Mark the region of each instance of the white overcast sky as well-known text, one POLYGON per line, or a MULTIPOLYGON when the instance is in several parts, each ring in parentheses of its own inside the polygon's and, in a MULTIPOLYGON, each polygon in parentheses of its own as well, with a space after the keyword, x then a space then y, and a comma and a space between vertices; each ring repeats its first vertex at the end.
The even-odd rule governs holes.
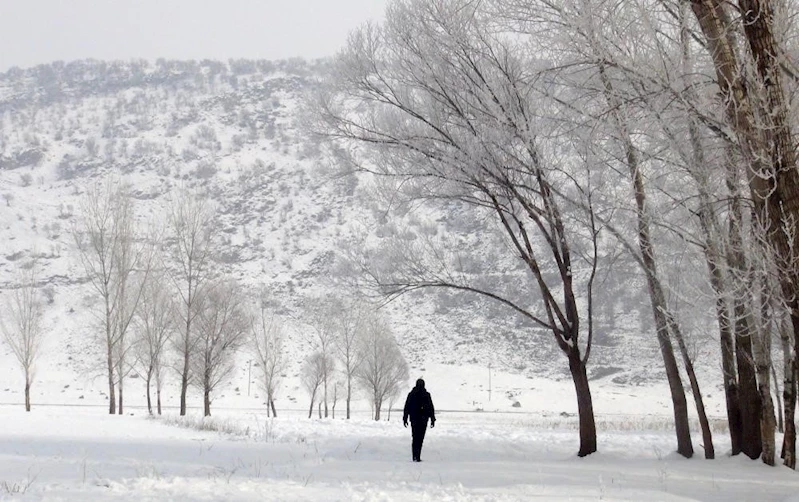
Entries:
POLYGON ((0 0, 0 72, 14 66, 27 67, 52 61, 91 58, 108 60, 138 58, 153 59, 160 57, 175 59, 226 59, 232 57, 278 59, 296 56, 311 58, 333 55, 346 40, 348 32, 369 19, 380 20, 388 0, 0 0))

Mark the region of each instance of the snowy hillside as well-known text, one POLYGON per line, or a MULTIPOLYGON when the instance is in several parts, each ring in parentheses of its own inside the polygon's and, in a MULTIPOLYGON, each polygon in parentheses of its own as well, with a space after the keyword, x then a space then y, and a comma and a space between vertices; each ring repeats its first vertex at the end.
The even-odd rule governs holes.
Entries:
MULTIPOLYGON (((296 120, 303 92, 313 88, 325 62, 285 61, 180 62, 159 60, 156 64, 144 62, 112 63, 89 61, 43 65, 27 70, 15 69, 0 75, 0 221, 5 237, 0 245, 0 289, 12 287, 17 262, 37 255, 49 302, 45 316, 48 334, 33 401, 100 404, 106 399, 97 358, 96 324, 89 312, 92 299, 77 258, 71 231, 80 198, 89 184, 108 176, 120 176, 133 186, 141 220, 159 219, 171 194, 182 186, 206 192, 215 202, 222 230, 217 237, 221 251, 215 264, 254 290, 268 288, 275 311, 294 320, 289 331, 292 364, 281 397, 302 408, 306 399, 295 378, 308 341, 302 306, 310 299, 339 294, 338 265, 343 251, 358 244, 360 238, 378 239, 435 230, 468 247, 473 270, 490 269, 500 262, 506 273, 499 280, 522 281, 519 264, 492 250, 492 223, 479 221, 453 206, 450 212, 416 213, 406 208, 390 208, 372 191, 369 177, 336 177, 333 159, 324 157, 318 145, 303 134, 296 120)), ((560 379, 566 375, 566 366, 549 333, 529 324, 504 307, 462 294, 435 291, 413 293, 384 307, 413 375, 462 375, 447 382, 446 395, 457 396, 457 386, 479 385, 458 369, 468 367, 487 376, 491 371, 514 376, 497 408, 507 408, 517 402, 525 377, 560 379)), ((621 257, 613 273, 599 277, 596 304, 596 342, 588 372, 612 387, 656 380, 661 372, 648 306, 637 271, 621 257)), ((241 353, 234 381, 221 392, 229 405, 259 405, 258 388, 247 354, 241 353)), ((20 376, 6 347, 0 348, 0 402, 20 402, 20 376)), ((489 405, 452 397, 447 405, 467 410, 489 405)), ((171 380, 165 401, 175 398, 171 380)))

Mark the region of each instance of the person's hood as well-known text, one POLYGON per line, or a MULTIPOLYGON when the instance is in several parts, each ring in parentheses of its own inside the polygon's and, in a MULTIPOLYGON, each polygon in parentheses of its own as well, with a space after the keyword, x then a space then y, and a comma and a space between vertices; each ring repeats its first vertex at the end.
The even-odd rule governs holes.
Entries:
POLYGON ((420 390, 424 390, 425 388, 425 383, 423 379, 422 378, 418 378, 420 379, 417 379, 415 388, 420 390))

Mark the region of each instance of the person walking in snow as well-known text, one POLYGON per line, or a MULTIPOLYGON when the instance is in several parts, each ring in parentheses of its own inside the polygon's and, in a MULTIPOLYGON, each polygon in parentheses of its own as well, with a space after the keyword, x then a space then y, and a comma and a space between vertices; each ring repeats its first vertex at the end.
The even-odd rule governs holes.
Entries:
POLYGON ((421 462, 420 454, 429 418, 431 428, 435 427, 435 411, 431 396, 425 388, 425 381, 421 378, 416 381, 416 385, 409 393, 405 402, 403 418, 403 424, 406 428, 410 417, 412 432, 412 454, 414 462, 421 462))

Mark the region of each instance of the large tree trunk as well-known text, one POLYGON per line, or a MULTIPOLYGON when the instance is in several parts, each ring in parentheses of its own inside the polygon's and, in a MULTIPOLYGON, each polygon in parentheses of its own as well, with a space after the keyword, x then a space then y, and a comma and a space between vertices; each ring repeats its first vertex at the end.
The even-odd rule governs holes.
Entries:
POLYGON ((582 359, 578 350, 574 350, 568 355, 569 367, 576 393, 578 408, 579 431, 580 443, 578 454, 580 458, 588 455, 597 451, 597 440, 595 420, 592 400, 586 366, 582 359))
POLYGON ((736 316, 735 329, 736 353, 736 360, 738 371, 739 396, 741 408, 742 439, 741 448, 743 453, 753 459, 760 457, 762 450, 762 441, 760 431, 760 420, 762 408, 753 361, 752 344, 752 338, 757 335, 752 328, 750 319, 743 301, 736 299, 734 311, 736 316))
POLYGON ((115 392, 114 371, 113 356, 112 351, 112 347, 109 345, 107 348, 107 366, 108 374, 109 396, 109 414, 113 415, 116 414, 116 396, 115 392))
POLYGON ((315 391, 311 396, 308 418, 311 419, 312 417, 314 407, 315 397, 315 391))
POLYGON ((156 391, 157 397, 157 414, 160 416, 162 414, 161 397, 161 390, 159 387, 156 391))
POLYGON ((792 334, 794 327, 786 320, 781 323, 780 332, 781 342, 783 349, 783 363, 784 371, 783 394, 785 421, 785 429, 781 456, 785 465, 795 470, 796 464, 796 453, 795 449, 796 439, 795 414, 797 397, 796 380, 797 371, 796 358, 792 344, 792 334))
MULTIPOLYGON (((740 409, 737 391, 737 383, 732 333, 727 299, 729 294, 723 272, 719 264, 723 262, 721 248, 719 241, 719 224, 712 212, 712 206, 708 188, 708 179, 702 170, 705 166, 703 147, 696 127, 691 119, 689 127, 694 156, 694 168, 690 171, 697 183, 699 194, 699 204, 698 213, 700 226, 704 239, 703 250, 709 273, 711 286, 715 295, 715 307, 720 336, 723 377, 727 414, 733 454, 739 454, 741 441, 740 409)), ((704 411, 704 407, 700 400, 696 402, 702 428, 706 458, 713 458, 714 451, 709 451, 707 442, 710 435, 710 429, 704 411)), ((694 383, 695 377, 693 367, 689 358, 681 332, 676 334, 686 365, 695 399, 699 392, 698 385, 694 383)))
POLYGON ((677 452, 687 458, 692 457, 694 452, 691 440, 688 416, 688 410, 685 392, 680 376, 672 344, 669 335, 665 316, 659 308, 654 305, 661 302, 662 297, 658 298, 662 293, 653 292, 651 289, 654 285, 650 284, 650 294, 652 298, 653 308, 655 315, 656 333, 665 367, 667 379, 671 393, 677 440, 677 452))
POLYGON ((717 310, 724 309, 724 313, 719 313, 719 322, 722 366, 726 404, 727 417, 731 443, 731 455, 737 455, 741 452, 743 432, 742 428, 740 402, 738 390, 737 369, 736 370, 734 343, 731 324, 726 305, 718 305, 718 303, 727 303, 723 298, 717 298, 717 310))
POLYGON ((211 407, 210 390, 208 386, 204 386, 204 416, 207 417, 211 416, 211 407))
POLYGON ((761 276, 759 281, 761 292, 760 296, 761 326, 757 330, 752 347, 758 385, 758 391, 762 408, 760 426, 760 432, 762 443, 762 461, 768 465, 775 466, 775 439, 776 419, 770 384, 772 363, 771 356, 771 315, 769 303, 769 293, 765 276, 761 276))
MULTIPOLYGON (((117 366, 117 374, 118 380, 117 384, 118 390, 118 407, 117 411, 119 415, 123 415, 124 378, 125 372, 125 356, 124 352, 126 343, 124 335, 123 333, 118 339, 117 344, 119 348, 119 352, 116 364, 117 366)), ((122 294, 124 297, 124 290, 122 294)))
POLYGON ((740 407, 737 386, 737 371, 735 367, 734 344, 731 326, 729 309, 727 300, 728 294, 722 271, 719 265, 721 261, 721 253, 711 228, 715 228, 709 213, 710 203, 702 200, 699 212, 700 222, 706 241, 704 249, 706 261, 710 274, 710 280, 716 299, 715 305, 720 337, 723 385, 725 396, 728 425, 731 441, 731 448, 733 456, 739 454, 741 450, 741 433, 740 407))
MULTIPOLYGON (((639 240, 644 266, 644 270, 647 280, 656 328, 656 333, 663 360, 672 400, 675 423, 675 431, 677 438, 677 452, 687 458, 692 457, 694 452, 691 440, 686 397, 669 332, 668 321, 666 315, 667 307, 664 293, 658 276, 649 234, 648 223, 640 217, 645 207, 643 200, 639 204, 639 240)), ((643 185, 640 179, 635 190, 640 191, 641 197, 636 194, 636 198, 643 198, 643 185)))
POLYGON ((630 174, 636 203, 636 212, 639 248, 641 253, 641 260, 648 285, 656 327, 656 334, 664 363, 673 404, 678 445, 677 452, 689 459, 693 454, 685 394, 669 333, 665 312, 667 307, 657 271, 655 255, 651 237, 650 217, 639 155, 632 140, 627 122, 621 115, 622 104, 615 92, 604 65, 600 64, 599 75, 604 87, 606 99, 609 105, 630 174))
POLYGON ((351 377, 352 376, 348 375, 347 380, 347 385, 346 408, 346 419, 350 420, 351 416, 351 377))
POLYGON ((325 376, 324 383, 324 417, 328 419, 328 412, 329 414, 328 405, 328 387, 327 376, 325 376))
POLYGON ((124 381, 120 373, 120 379, 118 385, 118 414, 121 415, 123 414, 123 381, 124 381))
POLYGON ((148 414, 153 415, 151 396, 151 376, 152 372, 149 371, 146 378, 146 394, 148 414))
POLYGON ((721 334, 721 352, 727 415, 731 441, 731 452, 733 456, 740 454, 742 450, 743 436, 741 402, 739 394, 737 372, 735 361, 735 356, 734 341, 731 324, 727 318, 728 323, 720 327, 721 334))
MULTIPOLYGON (((690 434, 686 397, 669 332, 667 319, 665 314, 667 307, 665 296, 658 275, 650 234, 648 212, 642 176, 637 166, 637 161, 631 161, 630 166, 635 190, 635 194, 638 210, 638 228, 639 244, 644 271, 648 283, 651 304, 656 327, 656 334, 665 368, 668 383, 672 399, 678 453, 688 458, 692 457, 694 453, 690 434)), ((628 157, 632 156, 632 145, 628 150, 628 157)))
POLYGON ((189 355, 187 348, 184 347, 185 353, 183 354, 184 358, 183 362, 183 366, 181 374, 181 381, 180 404, 180 416, 186 416, 186 408, 187 404, 186 401, 188 385, 189 365, 189 355))
POLYGON ((203 397, 203 408, 205 417, 211 416, 211 400, 210 395, 211 391, 210 374, 210 370, 206 368, 203 375, 202 379, 203 397))
MULTIPOLYGON (((799 376, 799 344, 795 335, 799 332, 799 317, 791 314, 791 324, 793 331, 793 354, 790 375, 790 389, 787 373, 784 392, 785 398, 785 409, 786 417, 784 441, 786 442, 786 451, 790 451, 790 455, 786 454, 784 464, 785 465, 795 469, 796 465, 796 428, 794 419, 797 402, 797 376, 799 376)), ((799 305, 794 305, 790 308, 792 312, 799 312, 799 305)), ((794 302, 789 302, 789 305, 794 302)))
MULTIPOLYGON (((774 8, 772 3, 764 0, 740 0, 744 31, 754 60, 760 84, 766 93, 767 102, 765 111, 762 115, 767 124, 761 135, 765 144, 762 150, 770 156, 769 174, 773 175, 773 179, 762 180, 762 175, 750 175, 750 182, 757 211, 762 223, 767 226, 769 241, 774 246, 780 270, 780 283, 784 298, 788 299, 788 305, 794 331, 794 341, 799 331, 799 270, 794 260, 799 238, 795 225, 799 218, 799 173, 796 162, 796 150, 789 117, 789 111, 782 82, 782 72, 777 58, 780 50, 774 37, 774 8), (785 225, 795 226, 789 231, 782 230, 785 225)), ((795 426, 792 418, 791 448, 795 453, 795 426)), ((799 346, 794 344, 795 355, 793 369, 799 357, 799 346)), ((792 372, 792 386, 796 385, 796 375, 792 372)), ((794 389, 792 400, 796 399, 794 389)), ((791 405, 793 415, 794 401, 791 405)))
MULTIPOLYGON (((691 6, 705 36, 708 50, 713 60, 728 120, 735 133, 748 169, 748 180, 755 209, 761 224, 766 228, 768 241, 774 248, 780 267, 780 285, 791 316, 794 333, 799 329, 799 271, 793 262, 792 250, 799 249, 799 233, 782 231, 786 217, 799 222, 799 172, 796 168, 796 156, 777 56, 781 54, 773 35, 774 20, 773 5, 766 0, 739 0, 745 34, 757 72, 758 83, 751 87, 765 91, 760 100, 751 98, 741 70, 743 66, 736 52, 735 28, 721 0, 691 0, 691 6), (754 112, 761 102, 765 102, 764 110, 757 114, 767 123, 765 128, 758 129, 754 112)), ((787 427, 794 427, 786 423, 786 440, 794 444, 786 445, 786 464, 795 467, 795 434, 792 429, 789 437, 787 427)))
MULTIPOLYGON (((759 81, 766 93, 767 103, 763 118, 769 122, 763 134, 766 145, 765 149, 770 155, 774 179, 767 182, 766 191, 760 191, 757 196, 766 198, 766 205, 775 212, 768 215, 772 220, 762 220, 773 224, 769 227, 771 240, 779 252, 778 257, 783 259, 791 278, 786 284, 795 294, 799 289, 796 280, 799 276, 799 272, 794 264, 790 264, 791 254, 781 254, 790 249, 787 234, 781 230, 785 222, 780 220, 784 216, 793 217, 794 223, 799 215, 799 174, 796 163, 796 150, 789 117, 790 112, 786 101, 782 80, 782 72, 777 58, 781 52, 774 37, 774 9, 773 2, 766 0, 740 0, 739 4, 743 15, 743 25, 746 36, 757 70, 759 81), (776 194, 771 194, 771 188, 776 188, 776 194)), ((799 241, 796 232, 792 232, 793 245, 799 241)), ((789 295, 785 292, 785 298, 793 298, 796 305, 796 295, 789 295)), ((792 310, 793 315, 799 315, 796 310, 792 310)))
POLYGON ((276 410, 275 406, 274 401, 271 397, 269 400, 269 404, 271 407, 272 412, 272 416, 276 418, 277 416, 276 410))
POLYGON ((699 385, 691 358, 680 327, 670 312, 666 312, 667 319, 672 333, 677 341, 683 360, 687 375, 688 375, 694 399, 703 439, 705 455, 705 459, 715 459, 715 453, 711 431, 699 385))
POLYGON ((30 393, 31 385, 30 380, 28 376, 26 376, 25 391, 25 406, 26 412, 30 412, 31 410, 31 406, 30 393))
MULTIPOLYGON (((762 344, 765 345, 762 340, 755 340, 755 354, 757 370, 758 386, 758 391, 762 405, 762 409, 760 427, 760 433, 762 441, 762 459, 764 463, 771 466, 775 465, 775 440, 776 418, 774 411, 774 407, 771 395, 769 370, 770 362, 766 358, 767 351, 771 346, 757 347, 762 344)), ((760 337, 770 336, 770 332, 760 333, 760 337)))
POLYGON ((730 196, 729 227, 728 232, 730 243, 727 258, 731 272, 733 299, 735 354, 737 371, 738 393, 741 415, 741 451, 752 459, 759 458, 762 452, 761 423, 762 407, 756 375, 753 350, 753 338, 758 335, 753 317, 754 309, 752 274, 748 260, 743 247, 742 223, 743 217, 741 199, 738 189, 738 171, 731 158, 726 161, 727 167, 726 182, 730 196))
POLYGON ((771 369, 771 374, 774 387, 774 399, 777 405, 777 411, 776 415, 777 421, 777 429, 779 433, 784 433, 784 421, 783 402, 782 397, 780 392, 779 383, 777 375, 776 370, 773 363, 771 369))
MULTIPOLYGON (((710 182, 708 166, 705 155, 705 150, 699 130, 699 125, 695 117, 688 116, 688 128, 692 151, 692 166, 688 171, 696 182, 699 200, 698 214, 700 226, 704 240, 703 250, 710 277, 711 286, 716 297, 715 306, 720 335, 722 357, 723 381, 733 451, 740 450, 740 421, 732 418, 740 416, 736 385, 732 335, 724 276, 719 264, 723 263, 722 253, 723 243, 720 238, 720 225, 713 211, 713 204, 710 195, 710 182)), ((713 459, 715 454, 712 442, 712 437, 692 363, 689 357, 681 331, 677 325, 675 332, 690 380, 705 443, 705 454, 707 459, 713 459)), ((683 71, 685 76, 694 74, 691 52, 691 36, 687 21, 686 3, 680 3, 680 35, 683 52, 683 71)), ((690 100, 696 99, 695 92, 690 87, 687 92, 690 100)))

